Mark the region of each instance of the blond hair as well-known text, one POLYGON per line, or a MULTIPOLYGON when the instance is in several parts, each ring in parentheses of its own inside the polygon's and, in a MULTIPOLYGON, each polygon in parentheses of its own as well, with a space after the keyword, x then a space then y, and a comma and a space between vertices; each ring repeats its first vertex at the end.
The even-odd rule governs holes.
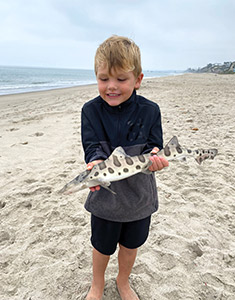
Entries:
POLYGON ((141 56, 139 47, 130 39, 122 36, 114 35, 104 41, 98 48, 96 52, 95 59, 95 72, 97 76, 99 66, 107 66, 110 74, 112 68, 117 69, 117 68, 121 69, 126 72, 133 71, 134 75, 136 78, 140 75, 142 71, 141 62, 141 56))

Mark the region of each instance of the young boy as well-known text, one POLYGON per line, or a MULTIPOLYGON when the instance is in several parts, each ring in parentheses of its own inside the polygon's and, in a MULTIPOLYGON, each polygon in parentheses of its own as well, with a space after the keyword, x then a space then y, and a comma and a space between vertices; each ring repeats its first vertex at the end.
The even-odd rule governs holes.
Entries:
MULTIPOLYGON (((108 158, 116 147, 122 146, 128 155, 132 156, 151 152, 155 153, 162 148, 162 132, 160 111, 158 105, 136 94, 136 90, 140 87, 143 77, 141 66, 140 51, 137 45, 127 37, 111 36, 98 47, 95 58, 95 71, 98 84, 99 96, 84 105, 82 111, 82 140, 87 168, 91 169, 94 165, 108 158)), ((158 210, 158 199, 154 173, 148 174, 140 173, 129 178, 112 183, 111 189, 116 192, 116 195, 98 186, 92 188, 84 207, 91 213, 91 221, 92 233, 91 242, 93 246, 93 279, 91 288, 86 298, 88 300, 97 300, 102 298, 105 282, 104 277, 106 268, 110 257, 115 251, 119 243, 119 252, 118 257, 119 271, 116 281, 118 290, 122 299, 131 300, 139 299, 129 284, 129 276, 135 261, 137 250, 146 240, 148 236, 151 214, 158 210)), ((152 165, 148 167, 150 171, 156 171, 168 166, 168 161, 161 157, 151 156, 152 165)))

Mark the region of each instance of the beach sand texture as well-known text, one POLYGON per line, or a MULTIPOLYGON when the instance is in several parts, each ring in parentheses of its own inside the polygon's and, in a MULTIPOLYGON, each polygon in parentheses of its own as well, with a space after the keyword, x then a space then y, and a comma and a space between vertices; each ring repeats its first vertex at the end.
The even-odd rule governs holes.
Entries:
MULTIPOLYGON (((130 280, 133 287, 141 300, 169 300, 185 299, 190 300, 235 299, 235 182, 234 178, 235 162, 234 152, 235 146, 235 75, 197 74, 186 74, 180 76, 150 79, 146 79, 138 93, 158 103, 161 107, 165 143, 175 134, 181 145, 192 149, 201 148, 218 148, 219 154, 213 161, 206 160, 200 167, 193 159, 187 163, 171 162, 169 168, 156 173, 160 203, 159 211, 152 216, 151 230, 148 240, 140 249, 130 280)), ((60 195, 56 192, 85 168, 81 143, 81 129, 80 116, 82 104, 97 95, 97 87, 93 85, 66 89, 0 97, 0 267, 0 300, 67 300, 84 299, 88 291, 92 276, 91 272, 90 215, 83 207, 88 190, 67 196, 60 195)), ((106 285, 103 300, 120 300, 115 285, 115 278, 117 274, 117 250, 109 264, 106 274, 106 285)))

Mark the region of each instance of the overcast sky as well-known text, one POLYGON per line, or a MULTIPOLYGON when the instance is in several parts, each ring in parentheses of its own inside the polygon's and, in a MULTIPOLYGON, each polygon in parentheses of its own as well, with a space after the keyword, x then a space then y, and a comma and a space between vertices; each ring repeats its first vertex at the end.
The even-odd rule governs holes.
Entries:
POLYGON ((0 0, 0 65, 53 67, 93 69, 93 62, 96 49, 101 42, 113 34, 122 35, 132 38, 141 49, 143 69, 156 70, 183 70, 189 67, 201 67, 211 62, 235 61, 235 0, 103 0, 0 0))

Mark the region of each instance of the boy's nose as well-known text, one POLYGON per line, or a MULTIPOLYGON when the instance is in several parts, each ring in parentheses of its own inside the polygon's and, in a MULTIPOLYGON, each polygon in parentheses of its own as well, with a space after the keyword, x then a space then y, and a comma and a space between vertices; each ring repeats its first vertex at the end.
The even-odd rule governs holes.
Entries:
POLYGON ((108 85, 108 89, 111 90, 116 90, 117 88, 115 81, 110 80, 108 85))

